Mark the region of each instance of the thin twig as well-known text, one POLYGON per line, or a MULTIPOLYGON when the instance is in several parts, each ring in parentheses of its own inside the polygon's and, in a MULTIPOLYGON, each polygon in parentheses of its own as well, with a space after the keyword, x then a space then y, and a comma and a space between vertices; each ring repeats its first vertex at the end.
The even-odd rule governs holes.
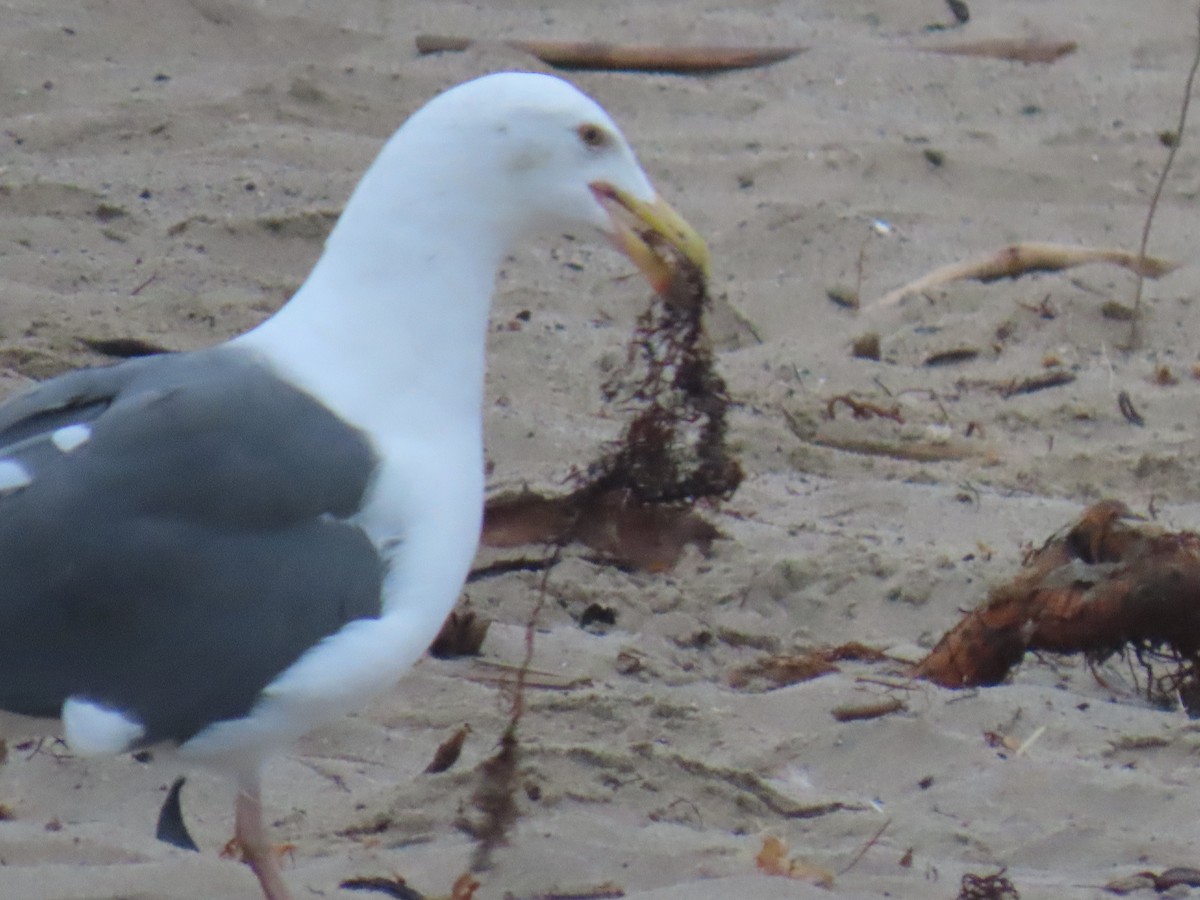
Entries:
POLYGON ((874 846, 889 826, 892 820, 888 817, 870 839, 863 846, 851 861, 837 873, 839 877, 847 873, 854 868, 870 848, 874 846))
POLYGON ((469 573, 467 579, 468 584, 516 572, 527 571, 531 572, 548 570, 558 562, 560 554, 549 557, 538 558, 524 557, 497 560, 491 563, 472 569, 469 573))
MULTIPOLYGON (((1152 224, 1167 177, 1182 141, 1193 88, 1193 83, 1200 64, 1200 34, 1198 34, 1195 54, 1186 80, 1184 96, 1181 105, 1179 119, 1174 138, 1170 143, 1168 155, 1151 200, 1142 232, 1138 255, 1139 263, 1144 262, 1152 224)), ((1129 348, 1135 348, 1139 343, 1140 307, 1144 282, 1143 268, 1139 264, 1133 306, 1133 314, 1130 325, 1129 348)), ((1200 28, 1200 5, 1197 9, 1198 28, 1200 28)))
POLYGON ((861 298, 865 267, 865 258, 868 245, 870 241, 870 234, 863 241, 860 247, 857 259, 856 270, 855 296, 861 298))
POLYGON ((563 549, 563 544, 556 544, 541 577, 536 601, 528 619, 524 636, 525 652, 516 676, 510 722, 510 727, 515 731, 525 711, 525 689, 527 680, 530 673, 535 649, 535 635, 540 615, 546 600, 551 569, 560 561, 563 549))
POLYGON ((130 296, 137 296, 147 287, 157 279, 159 275, 157 270, 131 290, 130 296))
POLYGON ((534 641, 538 619, 546 601, 550 572, 562 553, 562 543, 554 546, 550 562, 543 571, 538 595, 526 626, 524 656, 515 674, 509 722, 501 735, 498 752, 480 766, 479 784, 473 796, 473 803, 483 814, 479 823, 467 826, 477 839, 470 866, 476 872, 490 868, 493 851, 507 840, 509 830, 515 823, 519 813, 516 801, 517 777, 520 748, 517 731, 525 711, 525 694, 535 649, 534 641))

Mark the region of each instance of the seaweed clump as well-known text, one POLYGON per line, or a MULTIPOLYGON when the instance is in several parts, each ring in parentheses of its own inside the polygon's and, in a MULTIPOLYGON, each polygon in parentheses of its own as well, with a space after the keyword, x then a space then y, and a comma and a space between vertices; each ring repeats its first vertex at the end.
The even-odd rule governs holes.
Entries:
POLYGON ((493 498, 486 508, 483 543, 497 548, 536 543, 563 545, 579 541, 618 564, 657 572, 673 568, 686 545, 696 544, 704 551, 720 532, 692 510, 699 501, 729 498, 743 480, 743 469, 728 449, 728 393, 704 328, 704 314, 710 303, 704 273, 682 257, 672 266, 673 279, 666 293, 654 297, 637 319, 623 362, 603 385, 604 399, 628 412, 630 418, 621 436, 599 458, 577 472, 575 488, 566 496, 548 497, 530 491, 493 498))

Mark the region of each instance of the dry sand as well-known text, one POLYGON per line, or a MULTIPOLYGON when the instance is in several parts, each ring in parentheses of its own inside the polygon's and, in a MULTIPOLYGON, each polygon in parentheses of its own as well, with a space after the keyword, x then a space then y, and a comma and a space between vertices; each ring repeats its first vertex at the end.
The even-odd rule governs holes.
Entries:
MULTIPOLYGON (((722 7, 690 1, 489 5, 463 2, 158 0, 3 1, 0 11, 0 391, 100 358, 78 339, 135 336, 180 349, 206 346, 255 324, 303 280, 333 214, 390 130, 436 90, 485 71, 538 65, 501 48, 419 59, 412 38, 423 31, 495 36, 806 45, 808 52, 771 68, 704 78, 601 73, 574 76, 623 126, 661 190, 711 241, 721 368, 737 401, 732 435, 749 477, 712 519, 726 535, 707 558, 691 551, 671 575, 628 574, 573 553, 553 571, 533 665, 571 687, 532 690, 523 730, 522 820, 478 892, 481 900, 611 884, 638 898, 819 897, 825 889, 754 871, 764 834, 778 835, 801 860, 840 871, 887 822, 887 829, 828 893, 843 897, 955 898, 962 874, 1006 868, 1023 898, 1096 898, 1110 878, 1197 861, 1200 733, 1181 712, 1150 708, 1121 667, 1107 670, 1108 691, 1075 661, 1032 659, 1004 686, 963 695, 921 684, 901 692, 908 709, 874 721, 837 723, 833 707, 882 695, 897 664, 847 664, 841 673, 769 693, 730 689, 727 673, 762 652, 857 640, 912 659, 1018 565, 1024 543, 1039 543, 1092 499, 1114 495, 1177 526, 1200 527, 1196 294, 1200 153, 1186 140, 1159 209, 1151 250, 1186 265, 1148 288, 1143 350, 1123 352, 1129 326, 1102 316, 1104 302, 1132 298, 1131 275, 1102 266, 990 285, 958 284, 872 318, 834 307, 825 289, 856 284, 868 300, 934 267, 1025 239, 1136 247, 1193 50, 1194 9, 1168 0, 976 0, 970 25, 946 36, 923 31, 950 14, 938 0, 747 2, 722 7), (995 36, 1077 40, 1079 50, 1049 67, 924 53, 918 47, 995 36), (907 424, 823 417, 829 398, 844 393, 901 408, 907 424), (1051 356, 1077 377, 1070 385, 1005 400, 990 384, 1039 374, 1051 356), (918 442, 951 449, 951 459, 922 462, 849 450, 918 442), (597 635, 577 627, 579 612, 594 602, 616 610, 616 625, 597 635), (869 328, 882 334, 882 362, 851 359, 848 341, 869 328), (921 365, 930 352, 976 346, 977 360, 934 370, 921 365), (1022 755, 987 744, 987 730, 1024 740, 1044 729, 1022 755), (1118 411, 1117 392, 1126 390, 1147 424, 1133 428, 1118 411), (1153 383, 1163 365, 1179 383, 1153 383)), ((523 572, 471 585, 470 601, 495 621, 481 661, 424 661, 392 695, 271 764, 265 790, 276 837, 295 846, 286 872, 298 898, 343 896, 341 878, 398 872, 423 891, 443 894, 471 856, 472 842, 455 826, 507 716, 491 663, 517 663, 539 576, 523 572), (420 775, 438 743, 464 722, 474 729, 458 765, 443 775, 420 775)), ((232 788, 215 776, 194 776, 183 799, 203 856, 156 843, 152 820, 175 769, 120 758, 87 762, 11 750, 0 775, 0 897, 10 898, 254 898, 251 874, 216 854, 231 832, 232 788)), ((498 282, 487 426, 494 487, 558 484, 618 432, 620 416, 603 408, 599 388, 646 293, 617 254, 583 236, 520 249, 498 282)))

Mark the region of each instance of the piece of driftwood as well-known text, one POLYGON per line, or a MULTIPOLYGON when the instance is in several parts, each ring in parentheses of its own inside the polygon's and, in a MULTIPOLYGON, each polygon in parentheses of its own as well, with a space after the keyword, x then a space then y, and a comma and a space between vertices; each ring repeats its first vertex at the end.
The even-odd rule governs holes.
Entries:
POLYGON ((914 669, 912 674, 952 688, 998 684, 1029 650, 1067 654, 1079 652, 1096 661, 1122 650, 1165 652, 1179 666, 1178 679, 1194 678, 1200 658, 1200 534, 1186 531, 1173 533, 1134 518, 1126 505, 1109 499, 1088 507, 1078 521, 1028 556, 1021 571, 1009 582, 993 590, 985 602, 965 616, 914 669))
POLYGON ((561 497, 546 497, 530 492, 493 497, 486 506, 482 543, 486 546, 501 548, 533 544, 565 545, 574 542, 582 543, 616 563, 645 571, 664 572, 674 568, 686 546, 696 544, 704 554, 720 535, 719 530, 687 506, 640 501, 628 490, 601 492, 580 490, 561 497))
MULTIPOLYGON (((503 44, 532 55, 549 65, 564 69, 587 69, 637 71, 691 74, 713 73, 767 65, 787 59, 803 51, 804 47, 748 47, 726 46, 677 47, 546 40, 506 40, 503 44)), ((422 34, 416 37, 416 47, 420 54, 465 50, 477 41, 466 37, 422 34)))
POLYGON ((1145 277, 1158 278, 1175 270, 1179 263, 1154 257, 1142 257, 1135 253, 1115 248, 1103 248, 1032 242, 1023 242, 1010 245, 983 257, 940 267, 884 295, 869 305, 868 309, 895 306, 908 296, 930 290, 959 280, 973 280, 986 283, 1006 278, 1013 279, 1035 272, 1054 272, 1090 263, 1106 263, 1120 266, 1145 277))
POLYGON ((838 722, 858 721, 878 718, 907 708, 905 702, 897 698, 882 698, 877 700, 861 703, 854 703, 842 704, 832 709, 831 714, 838 722))

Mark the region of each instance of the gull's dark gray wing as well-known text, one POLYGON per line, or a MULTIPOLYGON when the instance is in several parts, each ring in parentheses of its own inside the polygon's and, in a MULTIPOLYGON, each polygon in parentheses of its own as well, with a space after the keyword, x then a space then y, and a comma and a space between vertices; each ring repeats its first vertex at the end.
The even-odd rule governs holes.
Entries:
POLYGON ((360 507, 378 462, 365 436, 245 352, 226 348, 154 357, 64 375, 0 405, 0 650, 0 710, 56 717, 65 698, 74 697, 120 711, 144 726, 143 742, 184 741, 211 722, 245 715, 268 683, 306 650, 351 620, 379 615, 383 563, 368 536, 346 519, 360 507))

